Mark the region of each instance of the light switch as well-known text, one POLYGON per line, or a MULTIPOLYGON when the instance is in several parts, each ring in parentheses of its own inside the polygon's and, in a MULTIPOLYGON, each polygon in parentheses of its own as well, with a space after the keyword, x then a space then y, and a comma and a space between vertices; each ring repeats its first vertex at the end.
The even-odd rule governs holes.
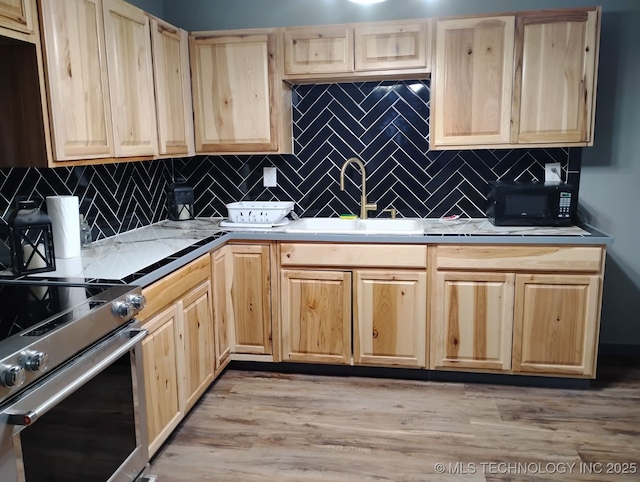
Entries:
POLYGON ((277 187, 277 171, 276 167, 263 167, 263 187, 277 187))

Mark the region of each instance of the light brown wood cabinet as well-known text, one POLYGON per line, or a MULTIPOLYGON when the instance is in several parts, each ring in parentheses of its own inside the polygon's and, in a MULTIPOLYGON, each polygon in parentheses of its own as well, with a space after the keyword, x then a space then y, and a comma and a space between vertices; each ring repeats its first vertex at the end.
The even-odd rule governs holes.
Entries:
POLYGON ((190 37, 190 55, 191 59, 196 151, 200 153, 243 152, 264 152, 283 153, 292 152, 290 98, 290 89, 280 81, 276 73, 276 39, 275 30, 269 29, 261 33, 245 33, 241 31, 192 33, 190 37))
POLYGON ((556 11, 535 11, 500 17, 479 17, 442 20, 436 24, 435 70, 433 77, 430 134, 431 149, 582 146, 593 145, 601 7, 589 7, 556 11))
POLYGON ((230 333, 231 327, 229 314, 231 310, 230 306, 231 302, 227 295, 227 268, 228 250, 223 247, 211 253, 212 276, 213 286, 213 309, 215 340, 215 349, 216 367, 220 368, 227 359, 231 353, 231 348, 230 333))
POLYGON ((523 274, 516 277, 516 293, 513 350, 513 372, 524 373, 548 373, 580 376, 595 377, 595 371, 599 323, 600 285, 600 276, 571 274, 555 275, 527 275, 523 274))
POLYGON ((392 21, 306 27, 289 27, 282 29, 283 78, 288 81, 297 83, 320 82, 345 82, 371 80, 421 78, 426 77, 431 70, 431 19, 426 19, 392 21))
POLYGON ((430 73, 431 67, 431 22, 428 18, 423 20, 367 23, 354 25, 355 71, 411 70, 415 69, 430 73))
POLYGON ((346 26, 317 26, 313 27, 293 27, 284 29, 284 75, 340 73, 352 72, 354 68, 354 57, 353 28, 346 26))
POLYGON ((440 245, 437 249, 434 277, 436 281, 432 296, 431 338, 432 342, 431 368, 462 368, 516 373, 555 375, 594 378, 595 374, 604 263, 604 248, 592 246, 470 246, 440 245))
POLYGON ((142 10, 121 0, 103 0, 104 31, 106 46, 109 84, 113 122, 114 151, 116 157, 153 156, 158 152, 157 132, 149 19, 142 10))
POLYGON ((501 16, 437 21, 436 30, 436 47, 435 78, 432 84, 431 139, 432 147, 454 145, 509 144, 511 129, 510 123, 513 76, 513 57, 515 26, 515 16, 501 16))
POLYGON ((351 272, 345 271, 296 270, 287 269, 281 271, 281 340, 283 361, 343 364, 351 364, 351 325, 352 305, 351 272))
POLYGON ((270 245, 236 245, 232 244, 223 247, 214 254, 214 280, 216 324, 219 339, 217 356, 222 360, 230 353, 237 353, 267 355, 272 353, 272 323, 271 302, 270 245))
POLYGON ((148 439, 149 455, 154 454, 184 416, 184 406, 180 398, 180 383, 178 374, 180 369, 179 350, 181 344, 179 314, 177 305, 173 304, 168 308, 154 316, 143 325, 150 333, 142 342, 147 413, 148 439))
POLYGON ((280 282, 281 302, 281 333, 283 360, 344 364, 354 364, 389 366, 422 367, 426 366, 426 346, 427 252, 425 246, 413 245, 326 244, 316 243, 281 243, 280 250, 281 278, 280 282))
POLYGON ((186 31, 154 17, 150 17, 151 38, 157 114, 158 144, 158 150, 160 155, 180 156, 178 155, 191 156, 195 155, 193 120, 188 41, 188 35, 186 31))
POLYGON ((431 319, 432 360, 431 365, 435 368, 457 368, 505 371, 510 371, 511 363, 514 291, 514 273, 458 272, 439 271, 436 276, 432 302, 435 310, 431 319))
POLYGON ((353 323, 354 340, 353 355, 355 364, 380 365, 384 366, 393 365, 411 367, 425 367, 425 362, 427 279, 426 271, 398 271, 354 270, 353 323))
POLYGON ((578 10, 561 13, 550 11, 536 12, 518 17, 516 33, 516 71, 513 110, 514 126, 513 141, 519 143, 560 143, 565 144, 593 142, 593 118, 595 107, 595 92, 598 54, 599 10, 578 10))
POLYGON ((107 70, 102 4, 101 0, 69 0, 65 1, 41 1, 42 19, 42 31, 45 50, 50 107, 50 121, 53 140, 54 159, 58 161, 110 157, 114 156, 112 120, 107 70))
POLYGON ((178 302, 179 311, 182 315, 182 348, 184 355, 184 366, 182 372, 182 383, 185 400, 185 411, 189 410, 203 393, 213 380, 215 363, 214 356, 214 330, 212 314, 212 297, 211 284, 208 280, 191 290, 182 298, 178 302))
POLYGON ((143 350, 145 377, 145 390, 148 409, 147 417, 149 428, 149 452, 152 456, 214 379, 215 367, 214 344, 214 325, 212 313, 211 267, 209 255, 205 255, 142 290, 148 305, 137 315, 150 334, 143 342, 143 350))
POLYGON ((34 33, 34 19, 33 17, 36 13, 31 0, 0 0, 0 29, 5 28, 21 32, 30 33, 34 33))

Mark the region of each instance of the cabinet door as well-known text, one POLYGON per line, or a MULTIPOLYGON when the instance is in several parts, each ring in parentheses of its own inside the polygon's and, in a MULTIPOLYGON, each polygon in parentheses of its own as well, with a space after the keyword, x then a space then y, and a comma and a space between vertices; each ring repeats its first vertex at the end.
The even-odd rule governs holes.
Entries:
POLYGON ((353 42, 353 29, 348 27, 322 27, 308 27, 288 28, 284 29, 284 65, 285 75, 306 74, 316 74, 352 72, 354 67, 353 42))
POLYGON ((215 347, 216 367, 220 367, 229 356, 231 352, 230 337, 230 305, 231 301, 228 297, 227 288, 227 272, 226 265, 229 258, 228 251, 228 245, 212 253, 213 307, 214 326, 215 336, 215 347))
POLYGON ((182 345, 184 365, 181 375, 181 385, 185 402, 185 410, 189 410, 212 382, 214 375, 214 349, 213 320, 211 312, 212 295, 210 282, 206 281, 192 290, 179 301, 178 306, 182 313, 182 345))
POLYGON ((427 27, 431 24, 427 20, 414 22, 388 22, 373 24, 355 25, 354 30, 355 62, 355 71, 361 71, 419 69, 430 70, 430 53, 428 49, 428 42, 429 34, 427 27))
POLYGON ((425 356, 426 346, 426 302, 427 292, 426 271, 400 271, 396 272, 359 270, 354 272, 355 278, 355 287, 353 313, 354 339, 354 363, 359 364, 384 365, 396 365, 414 367, 424 367, 426 360, 425 356))
POLYGON ((599 318, 599 276, 563 275, 516 275, 515 310, 513 347, 513 368, 514 372, 560 374, 577 376, 594 377, 595 371, 599 318))
POLYGON ((586 142, 592 140, 592 111, 594 107, 597 51, 598 14, 596 10, 573 12, 569 11, 561 15, 551 12, 544 12, 529 16, 519 17, 516 40, 517 64, 514 112, 517 143, 559 143, 586 142))
POLYGON ((43 36, 46 54, 49 94, 55 161, 107 157, 113 157, 114 153, 112 133, 112 123, 107 75, 107 63, 103 35, 102 6, 100 0, 60 0, 41 2, 43 36))
POLYGON ((283 361, 292 361, 343 364, 349 364, 351 356, 351 272, 331 271, 281 270, 281 321, 283 361))
POLYGON ((438 272, 436 276, 435 309, 432 321, 432 367, 437 368, 464 368, 509 371, 511 366, 512 327, 513 321, 514 274, 492 273, 438 272))
POLYGON ((229 245, 227 249, 227 256, 226 293, 229 298, 229 321, 232 328, 231 332, 232 338, 231 344, 233 353, 264 354, 272 354, 271 329, 270 249, 267 245, 229 245))
POLYGON ((279 147, 276 133, 275 56, 275 34, 260 34, 219 37, 191 37, 190 45, 194 102, 196 151, 200 153, 232 151, 276 151, 279 147))
POLYGON ((150 18, 151 26, 154 76, 157 111, 159 150, 160 155, 176 155, 181 154, 191 156, 195 154, 194 141, 192 106, 187 32, 155 18, 150 18))
POLYGON ((0 27, 3 27, 22 32, 29 33, 33 32, 34 28, 33 23, 33 6, 31 0, 0 0, 0 27))
POLYGON ((437 26, 436 67, 435 82, 432 86, 432 146, 457 145, 492 144, 509 143, 511 131, 510 126, 513 76, 513 60, 515 17, 505 16, 438 21, 437 26))
POLYGON ((105 33, 109 82, 113 120, 115 157, 150 156, 157 153, 157 135, 155 102, 151 53, 149 20, 142 10, 120 0, 103 0, 105 33))
POLYGON ((179 327, 179 317, 177 305, 174 304, 154 317, 144 324, 144 328, 149 330, 149 334, 142 342, 146 398, 147 406, 147 419, 149 443, 149 456, 153 455, 183 417, 184 411, 180 398, 180 392, 181 388, 178 376, 180 338, 179 327))

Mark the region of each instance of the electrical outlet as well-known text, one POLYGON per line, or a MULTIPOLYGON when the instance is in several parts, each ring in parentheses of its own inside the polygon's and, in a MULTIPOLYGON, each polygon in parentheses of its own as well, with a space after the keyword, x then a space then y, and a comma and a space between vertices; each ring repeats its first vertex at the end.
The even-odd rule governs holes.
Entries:
POLYGON ((277 187, 277 169, 274 167, 263 167, 263 187, 277 187))
POLYGON ((561 175, 561 167, 560 163, 545 163, 545 182, 562 182, 561 175))

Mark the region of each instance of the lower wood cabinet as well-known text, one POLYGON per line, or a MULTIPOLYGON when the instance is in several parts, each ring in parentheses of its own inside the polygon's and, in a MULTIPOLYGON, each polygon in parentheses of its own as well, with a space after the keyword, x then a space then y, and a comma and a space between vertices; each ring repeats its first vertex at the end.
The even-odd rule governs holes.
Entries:
POLYGON ((597 345, 600 295, 600 277, 585 275, 537 275, 517 275, 513 347, 513 371, 523 373, 547 373, 594 377, 595 371, 597 345))
POLYGON ((270 245, 246 244, 248 245, 227 245, 213 253, 214 307, 218 340, 217 355, 219 363, 227 357, 229 353, 260 354, 272 354, 272 338, 270 245))
POLYGON ((284 361, 292 361, 343 364, 350 364, 351 357, 351 273, 347 271, 293 270, 282 270, 281 275, 281 305, 282 357, 284 361))
POLYGON ((178 352, 181 345, 178 308, 175 304, 148 320, 143 326, 150 332, 148 336, 142 341, 146 400, 147 406, 148 446, 150 456, 156 452, 159 447, 183 418, 184 414, 184 406, 181 402, 178 376, 179 364, 178 352))
POLYGON ((355 364, 380 365, 386 366, 391 365, 414 367, 425 367, 425 359, 427 287, 427 278, 426 271, 392 271, 354 270, 353 325, 354 336, 353 355, 355 364))
POLYGON ((149 439, 149 454, 153 455, 213 380, 215 371, 214 342, 214 330, 211 304, 212 298, 209 257, 206 255, 144 289, 143 293, 147 299, 147 307, 138 315, 149 334, 143 342, 143 353, 149 439))
POLYGON ((438 246, 434 272, 435 287, 432 291, 431 334, 432 347, 430 367, 438 369, 475 369, 483 371, 498 371, 521 374, 556 375, 594 378, 595 374, 603 269, 604 249, 597 247, 547 246, 450 246, 438 246))
POLYGON ((346 271, 330 270, 286 269, 281 271, 281 321, 283 360, 292 361, 343 364, 357 364, 387 366, 425 367, 426 322, 426 271, 408 270, 360 270, 346 271))
POLYGON ((432 367, 437 368, 460 368, 505 371, 511 370, 511 358, 514 290, 514 274, 504 273, 438 272, 436 276, 433 302, 434 312, 432 319, 432 367))

